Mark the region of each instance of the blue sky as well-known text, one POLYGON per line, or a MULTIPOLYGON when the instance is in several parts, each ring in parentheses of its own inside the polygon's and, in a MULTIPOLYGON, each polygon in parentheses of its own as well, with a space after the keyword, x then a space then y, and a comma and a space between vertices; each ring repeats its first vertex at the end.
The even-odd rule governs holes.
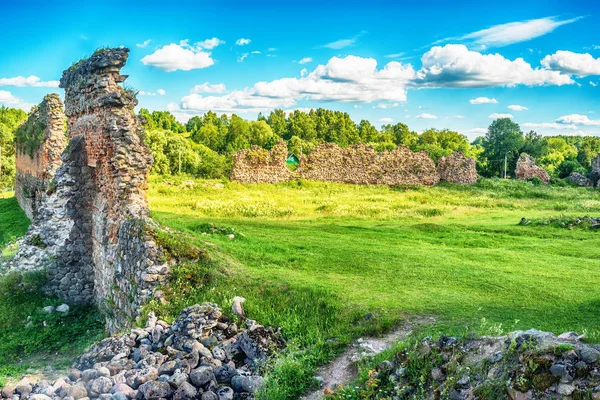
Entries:
POLYGON ((526 130, 533 129, 543 134, 600 134, 600 5, 587 1, 465 2, 457 5, 447 1, 411 2, 356 1, 252 2, 209 2, 148 1, 132 5, 116 1, 34 2, 11 2, 2 6, 3 33, 0 37, 0 104, 26 109, 50 92, 65 93, 54 86, 66 67, 102 46, 125 46, 131 49, 129 61, 123 72, 130 75, 127 83, 140 91, 140 106, 155 110, 171 110, 182 122, 209 109, 250 118, 277 107, 287 110, 323 107, 349 112, 354 120, 367 119, 377 126, 390 122, 404 122, 417 132, 430 127, 455 129, 473 138, 481 134, 496 116, 510 116, 526 130))

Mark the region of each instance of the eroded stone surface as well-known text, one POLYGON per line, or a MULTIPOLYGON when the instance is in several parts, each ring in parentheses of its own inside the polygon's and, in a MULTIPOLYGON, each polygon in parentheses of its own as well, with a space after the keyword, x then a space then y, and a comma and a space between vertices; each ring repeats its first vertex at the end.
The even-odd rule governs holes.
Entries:
POLYGON ((463 155, 461 152, 456 152, 447 156, 441 157, 438 162, 438 171, 440 176, 440 180, 452 183, 461 184, 472 184, 478 181, 478 175, 476 169, 476 161, 463 155))
POLYGON ((230 176, 231 180, 244 183, 277 183, 287 181, 291 179, 292 175, 286 164, 287 152, 287 144, 282 140, 281 140, 269 151, 268 151, 257 146, 237 152, 233 157, 233 167, 230 176))
POLYGON ((516 165, 515 174, 516 178, 521 180, 525 180, 536 177, 540 179, 543 183, 547 185, 550 181, 550 177, 544 168, 540 167, 535 164, 535 160, 529 155, 525 153, 521 153, 516 165))
POLYGON ((40 203, 44 194, 48 189, 58 167, 62 164, 61 155, 67 144, 65 132, 65 116, 63 110, 63 104, 58 94, 50 94, 45 96, 42 102, 32 110, 27 121, 17 130, 16 166, 15 195, 20 205, 30 220, 37 216, 40 203))
POLYGON ((400 146, 391 151, 376 152, 372 146, 364 144, 359 144, 344 148, 332 143, 325 143, 318 146, 307 156, 302 156, 299 167, 296 172, 298 177, 306 179, 361 184, 412 185, 435 185, 440 181, 435 165, 426 152, 413 152, 408 147, 400 146))
POLYGON ((152 294, 153 288, 165 280, 170 266, 161 262, 164 258, 152 235, 154 225, 150 219, 146 198, 147 176, 152 164, 151 154, 144 142, 141 130, 133 109, 137 103, 134 93, 119 86, 127 78, 119 73, 127 60, 129 48, 103 49, 64 72, 59 85, 66 90, 65 111, 67 119, 68 146, 62 157, 62 165, 56 170, 54 190, 43 197, 37 215, 9 268, 19 270, 46 269, 50 278, 46 291, 71 303, 94 303, 107 312, 108 331, 115 331, 129 324, 137 315, 139 308, 152 294))

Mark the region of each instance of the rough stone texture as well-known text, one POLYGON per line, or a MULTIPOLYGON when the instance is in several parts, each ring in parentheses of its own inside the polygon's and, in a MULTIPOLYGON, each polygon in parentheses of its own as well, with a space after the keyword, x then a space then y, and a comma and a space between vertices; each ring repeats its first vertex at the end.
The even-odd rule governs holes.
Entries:
POLYGON ((425 151, 413 153, 408 147, 400 146, 391 151, 376 152, 372 146, 364 144, 359 144, 344 148, 332 143, 323 143, 315 148, 308 156, 301 156, 299 166, 295 174, 298 178, 359 184, 414 185, 436 185, 439 181, 439 176, 434 163, 425 151))
POLYGON ((587 187, 593 186, 593 182, 585 176, 577 172, 574 172, 566 179, 570 182, 578 186, 587 187))
POLYGON ((287 181, 291 179, 292 175, 286 164, 287 152, 287 145, 281 138, 276 145, 269 151, 254 145, 252 148, 239 151, 233 156, 233 167, 230 176, 230 180, 245 183, 277 183, 287 181))
POLYGON ((472 184, 478 181, 478 175, 476 169, 476 161, 463 155, 461 152, 456 152, 447 156, 441 157, 438 162, 438 171, 441 181, 459 184, 472 184))
POLYGON ((114 394, 112 399, 218 399, 254 399, 254 394, 262 385, 262 378, 259 374, 257 358, 263 361, 285 345, 279 331, 264 327, 251 320, 246 320, 247 329, 241 329, 228 319, 215 304, 205 303, 185 308, 174 322, 170 325, 150 314, 145 328, 136 328, 120 335, 107 338, 91 346, 76 360, 68 377, 59 378, 52 384, 42 381, 38 383, 23 381, 2 391, 2 398, 47 400, 39 396, 55 399, 71 396, 75 399, 90 398, 103 399, 103 395, 114 394), (209 347, 203 344, 210 337, 212 343, 209 347))
POLYGON ((594 186, 598 187, 599 186, 600 178, 600 154, 598 154, 591 162, 592 168, 589 176, 594 186))
POLYGON ((527 331, 517 331, 499 337, 470 337, 460 338, 443 336, 436 340, 427 337, 405 351, 396 352, 392 359, 383 361, 369 372, 370 382, 386 382, 377 389, 378 398, 407 398, 470 400, 484 397, 485 389, 494 388, 490 398, 519 400, 562 399, 594 399, 599 391, 600 371, 598 345, 587 345, 580 340, 584 337, 569 331, 558 336, 551 333, 531 329, 527 331), (430 363, 430 372, 417 379, 409 372, 416 359, 423 359, 423 364, 430 363))
POLYGON ((515 174, 516 178, 521 180, 525 180, 536 177, 540 179, 543 183, 547 185, 550 181, 550 177, 548 173, 543 168, 536 165, 535 161, 532 157, 525 153, 521 153, 516 165, 515 174))
POLYGON ((55 189, 43 197, 37 217, 26 235, 9 267, 18 270, 46 269, 50 278, 46 291, 71 303, 95 303, 107 313, 107 329, 112 332, 120 329, 129 324, 138 314, 140 306, 151 296, 154 287, 166 279, 170 266, 159 261, 164 259, 162 252, 155 244, 152 233, 155 226, 149 218, 146 198, 147 178, 152 162, 150 151, 145 144, 133 109, 137 103, 133 92, 125 90, 120 85, 127 77, 119 74, 127 59, 129 48, 99 50, 89 59, 81 61, 63 73, 60 86, 66 90, 65 107, 69 143, 55 176, 55 189))
MULTIPOLYGON (((24 125, 18 129, 17 135, 26 131, 31 131, 38 128, 41 142, 34 148, 17 142, 16 157, 16 168, 15 193, 17 200, 29 219, 33 221, 37 214, 42 198, 54 176, 57 169, 61 164, 61 154, 66 146, 67 141, 64 129, 65 125, 65 116, 63 112, 63 105, 58 94, 50 94, 45 96, 41 103, 33 109, 24 125)), ((28 141, 34 141, 30 137, 28 141)))

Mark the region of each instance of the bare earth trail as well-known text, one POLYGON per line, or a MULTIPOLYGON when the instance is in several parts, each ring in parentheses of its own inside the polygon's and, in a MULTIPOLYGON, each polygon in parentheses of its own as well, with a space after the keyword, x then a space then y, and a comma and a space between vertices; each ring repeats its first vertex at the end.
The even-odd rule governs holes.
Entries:
POLYGON ((324 389, 334 389, 340 385, 346 385, 358 378, 358 373, 356 362, 364 356, 373 356, 389 348, 397 342, 403 340, 412 332, 415 327, 431 324, 435 323, 435 317, 422 317, 424 318, 407 319, 395 329, 381 337, 376 337, 360 338, 348 346, 346 350, 329 364, 319 369, 316 374, 323 379, 321 388, 308 393, 300 398, 303 400, 318 400, 324 398, 324 389))

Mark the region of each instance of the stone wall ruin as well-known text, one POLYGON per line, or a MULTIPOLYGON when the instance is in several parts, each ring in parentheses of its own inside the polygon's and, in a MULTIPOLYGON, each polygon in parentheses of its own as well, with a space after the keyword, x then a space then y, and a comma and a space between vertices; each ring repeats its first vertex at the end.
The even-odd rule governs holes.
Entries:
POLYGON ((377 152, 372 146, 364 144, 357 144, 347 148, 343 148, 333 143, 323 143, 315 148, 309 155, 300 157, 300 163, 296 173, 299 178, 326 181, 360 184, 412 185, 436 185, 440 180, 434 163, 426 152, 413 152, 408 147, 400 146, 391 151, 377 152))
POLYGON ((550 177, 544 168, 540 167, 535 164, 535 160, 529 155, 525 153, 521 153, 516 165, 515 174, 516 178, 520 180, 526 180, 532 178, 539 178, 543 183, 547 185, 550 181, 550 177))
POLYGON ((37 214, 43 196, 53 179, 57 168, 62 164, 61 155, 67 143, 65 132, 65 116, 63 110, 63 105, 58 94, 50 94, 45 96, 42 102, 32 110, 26 122, 16 131, 16 162, 15 195, 20 205, 30 220, 34 219, 37 214))
POLYGON ((318 146, 308 155, 300 156, 300 163, 296 171, 290 172, 286 165, 287 150, 285 142, 281 140, 270 152, 254 146, 251 150, 242 150, 234 155, 231 180, 244 183, 276 183, 296 179, 306 179, 357 184, 384 184, 393 186, 400 185, 434 185, 438 183, 439 177, 434 163, 426 152, 413 152, 407 147, 401 146, 391 151, 376 152, 372 146, 364 144, 357 144, 347 148, 343 148, 334 143, 324 143, 318 146))
POLYGON ((291 179, 292 175, 286 164, 287 152, 287 145, 281 138, 276 145, 269 151, 257 146, 253 146, 249 149, 239 151, 233 155, 233 167, 230 176, 230 180, 245 183, 277 183, 287 181, 291 179))
POLYGON ((145 144, 134 109, 137 103, 134 93, 121 87, 127 76, 121 75, 120 71, 127 61, 129 48, 99 50, 88 59, 79 62, 64 72, 59 85, 65 89, 65 113, 67 117, 67 135, 69 143, 62 157, 62 165, 56 170, 54 189, 43 197, 36 217, 9 268, 20 270, 45 269, 49 277, 45 290, 71 303, 94 303, 107 314, 107 329, 112 332, 122 328, 136 318, 141 307, 151 296, 155 286, 166 279, 170 267, 160 247, 156 245, 153 234, 154 225, 148 217, 149 212, 146 198, 147 176, 153 162, 149 149, 145 144))
POLYGON ((456 152, 446 156, 441 157, 438 161, 438 170, 441 182, 442 181, 458 184, 472 184, 477 182, 478 176, 476 169, 476 161, 463 155, 461 152, 456 152))

